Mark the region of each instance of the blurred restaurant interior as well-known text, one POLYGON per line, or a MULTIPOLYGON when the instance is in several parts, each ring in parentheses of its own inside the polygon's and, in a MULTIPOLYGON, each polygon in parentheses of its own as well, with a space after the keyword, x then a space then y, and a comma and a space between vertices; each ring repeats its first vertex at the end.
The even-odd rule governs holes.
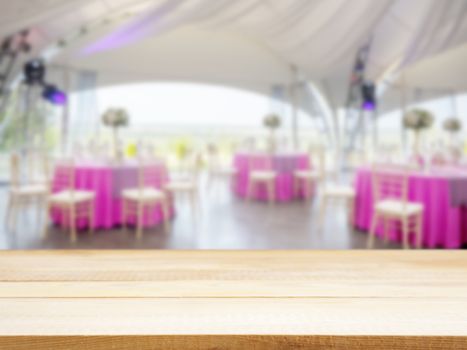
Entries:
POLYGON ((464 132, 467 121, 467 0, 410 0, 292 0, 288 1, 242 0, 235 1, 215 0, 69 0, 0 0, 0 249, 459 249, 467 247, 467 145, 464 132))

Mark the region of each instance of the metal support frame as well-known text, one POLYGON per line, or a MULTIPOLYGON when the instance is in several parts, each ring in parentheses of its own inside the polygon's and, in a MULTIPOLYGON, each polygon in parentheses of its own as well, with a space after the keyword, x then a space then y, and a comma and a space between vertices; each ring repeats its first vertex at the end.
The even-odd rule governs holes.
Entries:
POLYGON ((7 93, 6 89, 12 73, 14 66, 18 59, 20 54, 29 52, 30 48, 30 44, 28 42, 28 37, 30 31, 26 30, 16 34, 8 37, 4 39, 1 45, 0 50, 0 98, 7 93))
MULTIPOLYGON (((368 127, 368 119, 371 120, 373 146, 376 146, 377 140, 377 112, 376 108, 372 111, 365 111, 362 106, 361 90, 365 83, 365 75, 366 67, 369 57, 372 41, 370 38, 367 43, 358 50, 357 54, 351 75, 350 80, 346 105, 346 114, 344 122, 344 133, 343 138, 344 156, 347 155, 356 148, 359 137, 363 144, 369 128, 368 127)), ((342 165, 345 167, 345 163, 342 165)))
POLYGON ((334 138, 333 139, 331 128, 319 103, 312 88, 308 82, 302 82, 300 85, 302 89, 303 93, 303 106, 309 113, 317 129, 324 135, 327 142, 329 146, 332 146, 334 138))
POLYGON ((298 71, 296 66, 292 65, 290 69, 291 69, 291 75, 292 81, 289 87, 290 101, 291 106, 292 110, 292 142, 294 150, 298 150, 299 146, 299 137, 298 132, 299 128, 298 113, 298 95, 297 84, 299 80, 298 71))

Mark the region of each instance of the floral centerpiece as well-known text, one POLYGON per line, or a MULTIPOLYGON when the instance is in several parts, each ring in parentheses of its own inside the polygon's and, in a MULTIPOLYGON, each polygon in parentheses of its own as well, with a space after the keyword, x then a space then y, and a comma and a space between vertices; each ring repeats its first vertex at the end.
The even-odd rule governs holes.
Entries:
POLYGON ((263 125, 267 128, 273 130, 274 130, 280 127, 281 123, 280 117, 278 115, 274 114, 269 114, 265 116, 263 120, 263 125))
POLYGON ((114 153, 115 158, 121 158, 122 154, 122 150, 119 150, 118 129, 125 126, 129 125, 129 116, 126 110, 121 108, 111 108, 106 111, 102 116, 102 121, 104 125, 109 127, 112 129, 114 153))
POLYGON ((403 118, 403 126, 407 129, 414 131, 414 153, 418 156, 420 153, 420 136, 421 132, 429 128, 433 125, 434 119, 433 115, 429 111, 421 109, 413 109, 405 114, 403 118))
POLYGON ((462 123, 459 119, 455 117, 451 117, 451 118, 446 119, 443 124, 443 128, 447 131, 451 133, 455 133, 461 130, 462 128, 462 123))
POLYGON ((279 116, 275 114, 269 114, 265 116, 263 120, 263 124, 266 128, 270 130, 269 149, 273 153, 276 149, 276 143, 275 130, 279 128, 281 125, 281 120, 279 116))
POLYGON ((450 134, 449 141, 450 145, 449 148, 449 152, 452 159, 456 164, 461 160, 462 156, 462 147, 455 136, 462 128, 462 124, 461 120, 455 117, 447 118, 443 123, 443 128, 450 134))

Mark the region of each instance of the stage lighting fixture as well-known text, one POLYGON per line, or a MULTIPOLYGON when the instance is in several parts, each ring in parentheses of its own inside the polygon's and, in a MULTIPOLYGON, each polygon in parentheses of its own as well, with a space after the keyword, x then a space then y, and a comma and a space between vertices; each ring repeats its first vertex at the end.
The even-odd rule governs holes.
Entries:
POLYGON ((376 86, 372 83, 364 83, 361 88, 362 98, 363 102, 362 103, 362 107, 363 109, 368 111, 372 111, 376 109, 375 87, 376 86))
POLYGON ((56 86, 52 85, 45 85, 42 94, 43 98, 53 104, 58 105, 65 105, 67 101, 67 95, 63 92, 59 90, 56 86))
POLYGON ((24 65, 24 67, 25 83, 29 85, 39 84, 43 84, 46 69, 45 68, 43 61, 39 59, 34 59, 29 61, 24 65))

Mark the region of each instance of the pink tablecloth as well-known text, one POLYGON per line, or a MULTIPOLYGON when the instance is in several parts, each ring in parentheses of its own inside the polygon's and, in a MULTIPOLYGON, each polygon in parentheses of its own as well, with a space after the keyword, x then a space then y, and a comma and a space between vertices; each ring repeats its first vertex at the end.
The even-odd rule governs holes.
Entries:
MULTIPOLYGON (((462 206, 457 206, 453 204, 451 197, 451 181, 454 177, 458 179, 458 175, 438 174, 429 174, 421 172, 412 174, 409 179, 409 199, 412 201, 422 203, 424 207, 423 238, 423 243, 424 247, 434 248, 438 247, 451 248, 458 248, 467 242, 467 209, 462 206)), ((373 211, 373 207, 371 171, 365 167, 358 170, 355 183, 357 195, 355 213, 355 224, 358 229, 369 231, 373 211)), ((401 241, 401 234, 396 228, 390 232, 390 239, 397 241, 401 241)), ((381 236, 383 232, 382 224, 377 229, 377 235, 381 236)))
MULTIPOLYGON (((95 228, 108 229, 122 224, 122 200, 121 193, 124 188, 137 188, 138 170, 138 166, 134 163, 130 163, 119 165, 84 163, 75 165, 75 188, 89 190, 95 192, 95 228)), ((144 226, 150 226, 155 225, 162 221, 163 217, 161 208, 158 206, 155 210, 150 212, 146 211, 144 219, 144 226)), ((168 172, 164 164, 161 163, 158 167, 160 171, 160 177, 150 179, 151 183, 145 185, 161 188, 168 180, 168 172)), ((63 184, 61 180, 64 169, 61 165, 55 169, 53 185, 53 191, 57 192, 63 189, 63 184)), ((59 210, 53 210, 52 215, 54 223, 58 225, 65 225, 64 219, 59 210)), ((78 226, 81 228, 88 223, 79 221, 78 226)), ((135 221, 135 218, 130 218, 130 223, 135 221)))
MULTIPOLYGON (((294 199, 293 186, 293 174, 295 170, 302 170, 310 168, 310 160, 308 155, 304 154, 289 154, 263 155, 237 154, 234 159, 234 166, 238 171, 234 187, 235 193, 241 197, 245 198, 247 194, 247 190, 249 174, 249 160, 253 155, 255 159, 264 158, 264 163, 271 163, 274 171, 277 173, 276 182, 276 200, 281 201, 289 201, 294 199)), ((267 200, 267 188, 261 187, 256 190, 254 195, 256 199, 263 200, 267 200)), ((304 192, 300 190, 299 196, 303 198, 304 192)))

